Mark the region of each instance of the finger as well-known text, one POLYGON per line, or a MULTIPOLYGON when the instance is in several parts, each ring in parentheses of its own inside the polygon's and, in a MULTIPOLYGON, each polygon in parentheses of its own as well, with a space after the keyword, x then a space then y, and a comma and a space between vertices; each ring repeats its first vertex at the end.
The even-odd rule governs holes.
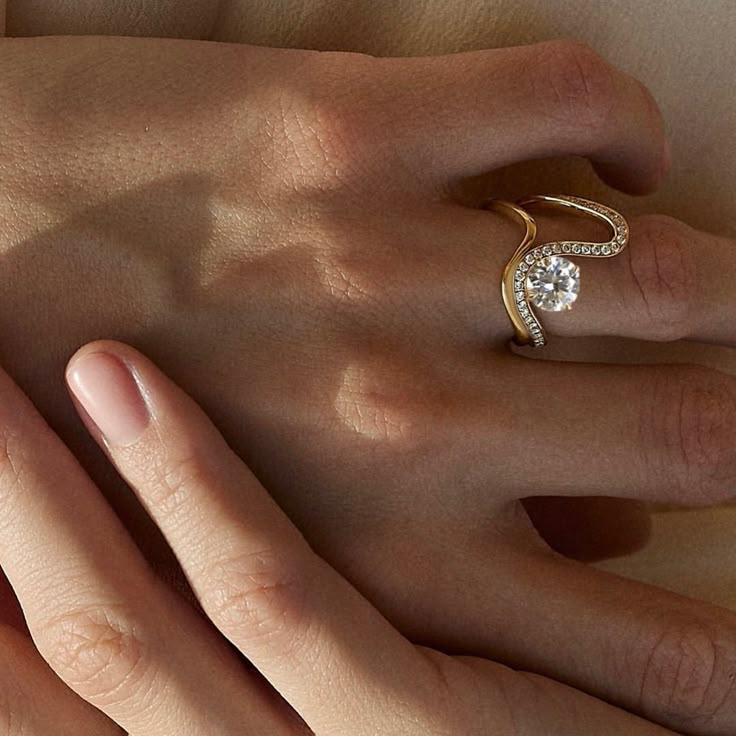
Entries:
MULTIPOLYGON (((516 671, 490 664, 487 660, 458 658, 484 674, 492 675, 504 697, 503 706, 496 706, 496 723, 484 733, 532 736, 645 736, 676 736, 673 732, 552 679, 527 672, 516 671), (508 721, 499 723, 498 713, 505 713, 508 721)), ((453 733, 475 733, 477 729, 450 732, 453 733)))
POLYGON ((549 497, 534 497, 523 500, 523 504, 537 531, 551 548, 567 557, 583 561, 601 560, 630 554, 644 547, 650 538, 651 528, 651 518, 647 505, 626 499, 585 497, 581 498, 549 497))
MULTIPOLYGON (((615 335, 655 341, 671 341, 685 339, 736 346, 736 287, 736 262, 732 257, 736 244, 731 240, 701 232, 670 217, 658 215, 638 218, 632 221, 630 246, 618 257, 603 260, 580 258, 577 262, 581 270, 581 291, 573 309, 564 314, 550 312, 540 313, 544 324, 550 332, 566 336, 615 335)), ((539 228, 542 240, 555 240, 562 227, 548 216, 539 228)), ((566 222, 568 236, 572 232, 575 238, 586 236, 579 228, 590 226, 579 221, 573 230, 566 222)))
POLYGON ((387 114, 399 121, 390 127, 395 141, 410 152, 409 158, 422 167, 422 176, 441 180, 473 175, 519 161, 553 156, 580 155, 591 159, 606 182, 631 193, 644 193, 656 188, 670 164, 662 116, 652 96, 641 83, 610 65, 590 48, 578 42, 556 41, 534 45, 434 57, 383 61, 387 82, 381 89, 390 90, 392 97, 379 105, 384 123, 387 114))
POLYGON ((705 367, 678 365, 620 365, 584 364, 531 360, 510 355, 503 362, 505 400, 497 390, 468 411, 484 412, 486 430, 476 439, 484 446, 471 448, 495 459, 489 469, 496 484, 502 483, 507 496, 605 496, 690 505, 710 504, 734 498, 736 485, 736 378, 705 367))
POLYGON ((288 733, 281 715, 283 706, 265 691, 261 684, 245 674, 241 659, 196 611, 155 577, 125 529, 73 457, 7 375, 0 370, 0 563, 18 598, 36 648, 65 684, 127 731, 155 736, 182 733, 208 736, 214 732, 288 733))
POLYGON ((0 625, 0 716, 1 732, 10 736, 46 736, 52 733, 56 736, 121 736, 124 732, 103 714, 75 694, 58 678, 41 657, 28 636, 9 626, 0 625))
MULTIPOLYGON (((457 628, 463 645, 517 668, 529 669, 568 684, 683 733, 709 736, 732 734, 736 727, 736 613, 607 573, 543 552, 524 554, 514 547, 493 548, 494 564, 490 575, 487 564, 465 564, 470 576, 452 602, 469 615, 457 628), (480 593, 490 589, 506 591, 503 595, 480 593)), ((433 602, 446 600, 439 589, 434 591, 433 602)), ((436 610, 434 616, 450 613, 436 610)))
POLYGON ((70 386, 97 429, 93 430, 168 540, 203 608, 214 624, 289 702, 316 733, 342 734, 346 723, 354 724, 350 733, 369 735, 417 716, 432 699, 437 673, 353 588, 315 554, 247 468, 231 450, 197 405, 143 356, 127 346, 105 341, 86 346, 72 359, 68 372, 70 386))

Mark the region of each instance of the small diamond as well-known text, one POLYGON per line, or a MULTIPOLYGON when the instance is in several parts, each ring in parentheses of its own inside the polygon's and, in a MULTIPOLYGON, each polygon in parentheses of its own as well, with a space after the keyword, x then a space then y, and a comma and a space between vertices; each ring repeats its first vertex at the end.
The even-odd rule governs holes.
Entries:
POLYGON ((525 272, 528 270, 529 266, 527 263, 522 263, 520 266, 520 270, 523 272, 525 272))
POLYGON ((525 297, 523 293, 524 292, 518 292, 516 295, 516 300, 517 302, 521 302, 525 301, 525 297))
POLYGON ((544 246, 542 250, 542 252, 544 256, 548 256, 552 255, 552 248, 549 246, 544 246))
POLYGON ((615 242, 611 244, 611 249, 613 253, 617 253, 620 249, 619 243, 615 242))
POLYGON ((573 252, 577 254, 579 254, 581 251, 581 246, 578 244, 574 244, 572 247, 573 252))
POLYGON ((526 263, 530 265, 534 263, 535 259, 536 260, 534 255, 530 253, 525 258, 526 263))
POLYGON ((578 296, 580 281, 580 268, 570 261, 560 256, 544 257, 529 273, 527 280, 527 289, 531 302, 537 307, 546 311, 559 311, 570 308, 578 296))
POLYGON ((557 254, 560 253, 561 249, 561 247, 559 243, 555 243, 554 245, 553 243, 552 249, 553 253, 557 254))
POLYGON ((585 255, 589 255, 591 251, 590 247, 586 245, 583 245, 582 248, 582 253, 585 255))
POLYGON ((562 249, 564 253, 569 253, 571 249, 571 245, 569 243, 565 243, 562 245, 562 249))
POLYGON ((600 247, 601 246, 595 245, 592 249, 592 253, 595 255, 600 255, 601 250, 600 247))
POLYGON ((602 250, 603 255, 605 255, 607 256, 611 254, 611 249, 608 245, 604 245, 601 250, 602 250))

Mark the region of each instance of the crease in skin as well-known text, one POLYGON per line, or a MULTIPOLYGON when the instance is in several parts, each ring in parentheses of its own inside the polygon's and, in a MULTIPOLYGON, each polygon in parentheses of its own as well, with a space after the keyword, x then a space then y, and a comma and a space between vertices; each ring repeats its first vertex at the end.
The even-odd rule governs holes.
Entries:
POLYGON ((412 424, 399 410, 389 407, 388 402, 379 400, 378 393, 372 390, 370 376, 366 368, 357 364, 349 364, 343 372, 334 402, 334 409, 341 423, 360 436, 375 441, 390 441, 405 438, 412 424))
POLYGON ((376 298, 376 289, 374 281, 368 276, 362 276, 357 268, 349 269, 343 266, 334 259, 325 257, 318 257, 316 266, 320 282, 330 297, 353 305, 363 302, 370 302, 376 298))

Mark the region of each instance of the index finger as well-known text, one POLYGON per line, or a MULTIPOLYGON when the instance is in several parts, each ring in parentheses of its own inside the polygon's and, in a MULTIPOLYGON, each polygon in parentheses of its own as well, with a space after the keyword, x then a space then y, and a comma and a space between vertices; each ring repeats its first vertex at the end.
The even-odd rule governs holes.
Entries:
POLYGON ((370 735, 385 730, 387 723, 416 718, 436 696, 437 671, 350 584, 318 557, 193 400, 164 376, 148 359, 125 345, 103 341, 86 346, 72 359, 67 373, 70 387, 96 425, 90 427, 168 540, 206 614, 218 629, 242 652, 318 734, 344 733, 344 724, 351 724, 351 733, 370 735), (124 379, 121 364, 128 373, 124 379))
POLYGON ((613 66, 586 44, 564 40, 524 46, 423 58, 378 60, 384 81, 378 90, 377 117, 383 133, 388 119, 393 138, 413 155, 407 159, 417 161, 423 175, 443 179, 469 176, 524 160, 573 155, 585 156, 594 162, 600 175, 610 184, 630 193, 641 194, 655 189, 670 166, 670 154, 663 117, 651 93, 641 82, 613 66))

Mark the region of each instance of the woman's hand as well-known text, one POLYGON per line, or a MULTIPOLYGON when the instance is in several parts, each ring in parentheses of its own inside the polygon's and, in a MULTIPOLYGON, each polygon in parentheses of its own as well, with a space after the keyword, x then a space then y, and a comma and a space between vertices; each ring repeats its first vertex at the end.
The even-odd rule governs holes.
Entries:
MULTIPOLYGON (((5 373, 0 373, 0 561, 21 603, 36 647, 62 682, 36 661, 29 642, 14 649, 3 646, 2 719, 24 736, 47 733, 104 736, 126 732, 134 736, 217 736, 318 734, 322 736, 428 735, 569 736, 660 736, 671 732, 574 689, 533 673, 515 671, 483 659, 450 656, 410 644, 343 578, 319 558, 190 397, 169 381, 149 360, 123 344, 101 342, 84 347, 70 362, 66 375, 82 418, 163 534, 185 572, 206 617, 155 576, 124 527, 71 454, 5 373), (88 707, 63 688, 63 683, 95 708, 88 707), (274 689, 266 688, 241 653, 274 689), (15 688, 4 687, 11 673, 16 673, 15 688)), ((573 598, 566 603, 579 606, 581 626, 572 648, 590 646, 594 629, 614 638, 618 632, 604 619, 586 621, 589 611, 573 598)), ((536 613, 539 628, 555 627, 544 610, 536 613)), ((544 574, 550 563, 542 556, 528 562, 544 574)), ((723 733, 726 722, 716 718, 706 732, 723 733)), ((509 626, 524 628, 525 613, 509 626)), ((508 593, 500 586, 493 592, 501 598, 508 593)))
MULTIPOLYGON (((733 494, 736 389, 732 379, 714 371, 682 367, 563 364, 526 360, 507 351, 509 326, 497 293, 501 270, 521 237, 514 222, 463 205, 453 196, 460 179, 529 158, 577 153, 591 158, 607 181, 634 192, 653 188, 667 167, 660 113, 641 86, 577 44, 561 43, 432 59, 387 59, 145 39, 49 39, 0 42, 2 120, 0 226, 5 243, 0 279, 2 350, 5 363, 97 480, 161 574, 177 568, 149 521, 60 407, 58 372, 77 345, 106 333, 142 347, 198 398, 315 548, 411 638, 543 673, 670 725, 704 734, 732 728, 736 623, 730 614, 592 571, 558 558, 540 542, 519 500, 528 496, 613 496, 680 503, 716 501, 733 494)), ((733 346, 736 263, 721 256, 732 245, 663 217, 634 221, 629 255, 585 266, 585 290, 570 315, 548 317, 550 331, 559 335, 620 335, 659 341, 691 337, 733 346)), ((544 222, 543 235, 584 235, 580 224, 544 222)))

